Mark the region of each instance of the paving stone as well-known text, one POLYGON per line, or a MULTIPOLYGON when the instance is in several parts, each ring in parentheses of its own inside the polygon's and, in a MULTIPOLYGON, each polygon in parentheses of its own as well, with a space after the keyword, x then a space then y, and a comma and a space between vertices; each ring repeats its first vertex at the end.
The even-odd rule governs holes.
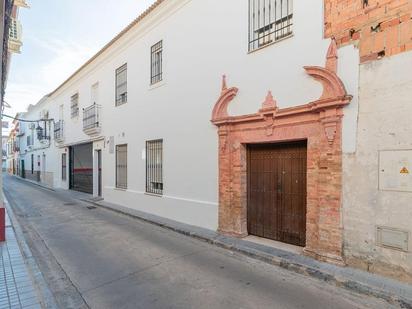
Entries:
POLYGON ((36 304, 34 304, 26 306, 22 306, 23 309, 41 309, 41 305, 38 303, 36 304))
POLYGON ((35 292, 33 282, 28 272, 13 229, 10 221, 10 226, 6 228, 6 242, 0 243, 0 309, 18 308, 21 309, 23 304, 27 308, 41 308, 35 292))

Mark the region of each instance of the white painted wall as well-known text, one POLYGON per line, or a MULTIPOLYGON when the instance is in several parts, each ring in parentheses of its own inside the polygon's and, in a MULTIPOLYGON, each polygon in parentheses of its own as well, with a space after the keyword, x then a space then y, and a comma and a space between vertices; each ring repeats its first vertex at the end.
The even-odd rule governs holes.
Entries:
MULTIPOLYGON (((221 75, 227 73, 229 85, 240 88, 239 94, 230 107, 230 112, 234 115, 256 112, 260 108, 268 90, 272 90, 280 108, 303 104, 318 99, 322 91, 321 86, 305 73, 303 66, 310 65, 324 66, 329 40, 323 40, 323 0, 312 0, 310 5, 304 0, 294 0, 294 36, 253 53, 248 53, 248 0, 228 0, 170 0, 165 2, 84 69, 47 100, 51 115, 59 119, 59 105, 64 105, 65 137, 64 146, 90 141, 90 137, 82 131, 81 109, 92 104, 91 86, 99 82, 98 104, 102 105, 102 141, 95 141, 94 149, 101 149, 103 160, 103 197, 108 201, 183 222, 212 229, 217 229, 218 181, 218 151, 217 130, 210 122, 212 109, 220 93, 221 75), (164 160, 164 196, 156 197, 145 194, 145 162, 142 158, 146 140, 163 138, 164 160), (109 153, 108 139, 113 136, 116 144, 128 143, 128 190, 115 190, 115 154, 109 153), (163 39, 163 65, 164 81, 154 87, 150 87, 150 47, 163 39), (128 63, 128 103, 115 108, 115 69, 128 63), (80 116, 76 119, 70 119, 70 96, 79 92, 80 116)), ((348 114, 344 119, 344 150, 350 152, 355 150, 357 109, 358 53, 353 47, 340 49, 339 71, 350 94, 354 95, 354 102, 344 111, 348 114)), ((59 153, 48 159, 56 187, 67 188, 67 184, 60 181, 60 155, 64 148, 54 148, 59 153)))
MULTIPOLYGON (((369 264, 370 269, 380 272, 395 273, 400 278, 406 276, 406 272, 410 273, 409 281, 412 277, 412 253, 377 247, 376 226, 384 226, 403 230, 408 232, 412 237, 412 192, 400 192, 379 190, 379 152, 383 150, 401 150, 412 149, 412 128, 410 118, 412 114, 412 77, 409 69, 412 65, 412 53, 408 52, 371 63, 360 65, 360 101, 359 120, 356 153, 344 155, 344 223, 346 256, 356 259, 358 263, 369 264)), ((410 237, 409 244, 409 252, 412 248, 412 242, 410 237)))

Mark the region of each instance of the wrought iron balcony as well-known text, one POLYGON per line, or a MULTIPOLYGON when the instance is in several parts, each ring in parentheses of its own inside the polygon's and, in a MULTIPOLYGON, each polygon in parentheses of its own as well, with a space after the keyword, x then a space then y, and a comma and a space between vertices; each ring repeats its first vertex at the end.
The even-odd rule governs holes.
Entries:
POLYGON ((54 123, 54 138, 56 142, 60 143, 64 141, 64 124, 63 120, 60 120, 54 123))
POLYGON ((22 27, 20 22, 16 18, 12 18, 10 24, 9 33, 8 48, 10 52, 15 53, 21 53, 22 39, 21 41, 22 33, 22 27))
POLYGON ((100 133, 101 129, 101 124, 99 120, 99 111, 100 107, 98 104, 94 103, 94 104, 88 107, 83 109, 83 130, 86 134, 91 135, 96 135, 100 133))

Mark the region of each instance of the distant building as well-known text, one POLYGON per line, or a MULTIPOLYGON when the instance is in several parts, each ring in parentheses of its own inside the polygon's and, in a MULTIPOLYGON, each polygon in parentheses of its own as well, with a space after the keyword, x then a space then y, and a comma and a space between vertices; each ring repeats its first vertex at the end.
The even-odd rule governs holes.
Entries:
POLYGON ((6 171, 7 163, 7 143, 9 131, 9 121, 4 121, 3 119, 2 124, 2 170, 3 172, 6 171))
MULTIPOLYGON (((28 7, 27 3, 23 0, 1 0, 0 5, 0 25, 1 51, 0 82, 0 111, 3 112, 4 104, 4 98, 10 64, 11 53, 20 53, 22 44, 22 28, 20 23, 18 20, 19 7, 28 7)), ((1 193, 0 196, 0 241, 5 241, 5 211, 3 205, 3 198, 1 193)), ((2 189, 2 171, 5 167, 4 164, 5 156, 4 147, 2 150, 2 170, 0 170, 0 186, 2 189)), ((2 134, 3 124, 0 128, 0 134, 2 137, 2 147, 3 145, 3 132, 2 134)))

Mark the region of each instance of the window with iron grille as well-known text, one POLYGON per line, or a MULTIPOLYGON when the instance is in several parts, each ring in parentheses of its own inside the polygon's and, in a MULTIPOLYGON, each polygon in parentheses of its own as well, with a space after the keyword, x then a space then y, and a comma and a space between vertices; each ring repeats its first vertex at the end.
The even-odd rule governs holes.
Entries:
POLYGON ((261 48, 291 35, 293 28, 293 0, 249 0, 249 51, 252 51, 261 48))
POLYGON ((66 181, 67 177, 67 157, 66 153, 63 153, 62 156, 62 180, 65 181, 66 181))
POLYGON ((127 64, 124 64, 124 65, 117 69, 116 72, 116 82, 115 80, 116 86, 116 106, 118 106, 123 104, 127 102, 127 64))
POLYGON ((163 62, 162 55, 163 48, 162 44, 162 40, 151 47, 151 84, 154 84, 158 82, 162 81, 162 60, 163 62))
POLYGON ((79 95, 77 92, 75 95, 71 96, 71 118, 77 117, 79 114, 79 95))
POLYGON ((10 23, 9 32, 9 38, 12 39, 17 40, 19 39, 18 32, 18 21, 16 19, 12 18, 10 23))
POLYGON ((99 127, 98 106, 95 102, 94 104, 84 109, 83 110, 83 130, 87 130, 99 127))
POLYGON ((31 137, 29 134, 26 138, 27 140, 26 144, 27 142, 27 146, 31 146, 31 137))
POLYGON ((147 141, 146 144, 146 192, 160 195, 163 194, 163 144, 163 140, 159 140, 147 141))
POLYGON ((127 145, 125 144, 123 145, 117 145, 116 148, 116 188, 125 189, 127 189, 127 145))
POLYGON ((54 123, 54 136, 55 140, 61 140, 63 137, 63 120, 59 120, 54 123))

